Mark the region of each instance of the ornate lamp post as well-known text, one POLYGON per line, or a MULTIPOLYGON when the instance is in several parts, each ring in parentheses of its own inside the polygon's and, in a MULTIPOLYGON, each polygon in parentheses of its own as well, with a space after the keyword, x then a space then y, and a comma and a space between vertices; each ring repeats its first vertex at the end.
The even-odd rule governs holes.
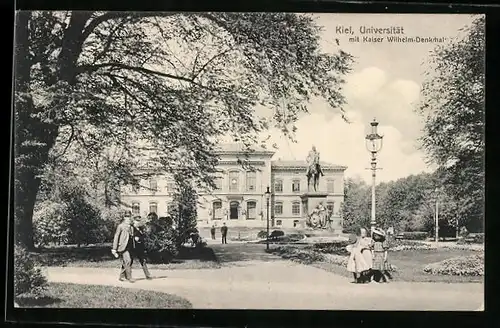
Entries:
POLYGON ((377 129, 379 123, 375 118, 371 123, 371 133, 366 135, 366 146, 367 150, 371 153, 371 161, 372 181, 372 194, 371 217, 371 221, 370 223, 372 231, 376 226, 375 207, 375 189, 376 181, 377 161, 376 159, 377 153, 381 151, 383 143, 383 136, 378 134, 377 129))
POLYGON ((268 186, 266 191, 265 194, 266 201, 267 219, 267 231, 266 246, 266 250, 269 250, 269 210, 271 193, 270 191, 270 187, 268 186))

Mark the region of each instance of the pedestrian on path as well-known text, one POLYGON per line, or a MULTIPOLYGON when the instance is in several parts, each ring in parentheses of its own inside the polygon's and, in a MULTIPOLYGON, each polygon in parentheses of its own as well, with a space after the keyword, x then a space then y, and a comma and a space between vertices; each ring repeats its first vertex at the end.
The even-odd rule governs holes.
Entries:
POLYGON ((227 244, 227 236, 228 228, 225 223, 224 223, 222 227, 221 226, 222 243, 223 244, 227 244))
POLYGON ((212 225, 210 232, 211 232, 211 236, 212 240, 215 240, 216 238, 216 230, 215 225, 212 225))
POLYGON ((132 261, 131 252, 134 247, 133 229, 131 225, 131 215, 128 211, 124 216, 123 220, 118 226, 115 233, 113 242, 112 253, 116 258, 121 257, 122 263, 119 279, 121 281, 126 280, 130 282, 135 282, 132 278, 132 269, 131 271, 132 261))
POLYGON ((147 266, 145 249, 144 242, 144 236, 145 232, 144 230, 144 226, 141 222, 141 218, 142 217, 138 216, 134 218, 133 228, 135 245, 132 260, 133 263, 133 257, 137 257, 143 270, 146 279, 151 280, 152 278, 147 266))
POLYGON ((387 259, 389 246, 388 242, 386 238, 386 233, 381 229, 377 228, 372 231, 373 245, 373 280, 376 282, 388 282, 387 278, 391 279, 392 277, 389 272, 390 270, 390 266, 387 259))
POLYGON ((347 248, 350 252, 350 256, 348 260, 347 267, 348 272, 352 272, 356 283, 366 283, 370 282, 371 278, 372 261, 372 256, 371 249, 372 239, 367 236, 367 230, 363 228, 358 230, 358 236, 357 240, 355 244, 347 248))

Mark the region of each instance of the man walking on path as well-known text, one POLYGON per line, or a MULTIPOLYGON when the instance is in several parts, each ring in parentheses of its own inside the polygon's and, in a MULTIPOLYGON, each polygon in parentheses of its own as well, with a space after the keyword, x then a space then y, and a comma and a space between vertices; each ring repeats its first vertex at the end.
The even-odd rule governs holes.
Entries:
POLYGON ((216 239, 215 234, 216 234, 216 230, 214 225, 212 225, 210 232, 211 230, 211 236, 212 240, 215 240, 216 239))
MULTIPOLYGON (((140 221, 140 215, 134 218, 133 228, 135 245, 134 250, 134 256, 138 258, 146 278, 146 279, 151 280, 152 278, 147 266, 144 242, 144 233, 143 226, 140 221)), ((133 263, 133 257, 131 262, 133 263)))
POLYGON ((131 267, 132 263, 131 252, 134 247, 133 230, 132 230, 130 213, 125 213, 123 221, 119 224, 115 233, 113 243, 112 254, 117 258, 121 256, 122 260, 122 265, 119 280, 122 281, 126 280, 130 282, 135 282, 132 278, 132 272, 131 267))
POLYGON ((227 244, 227 234, 228 228, 225 223, 224 223, 222 227, 221 227, 222 243, 223 244, 227 244))

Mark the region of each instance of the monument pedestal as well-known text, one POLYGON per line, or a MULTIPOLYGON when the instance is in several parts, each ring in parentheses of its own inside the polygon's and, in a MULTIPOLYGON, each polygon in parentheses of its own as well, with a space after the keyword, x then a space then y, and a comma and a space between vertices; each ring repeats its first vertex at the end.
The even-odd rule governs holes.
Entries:
POLYGON ((321 203, 326 207, 327 193, 317 192, 307 192, 300 196, 301 198, 303 209, 303 218, 307 220, 307 217, 315 207, 321 203))

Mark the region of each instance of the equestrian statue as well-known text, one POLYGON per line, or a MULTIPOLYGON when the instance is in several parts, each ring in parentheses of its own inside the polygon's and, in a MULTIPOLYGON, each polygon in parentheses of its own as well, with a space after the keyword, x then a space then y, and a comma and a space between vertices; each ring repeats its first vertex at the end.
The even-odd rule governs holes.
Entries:
POLYGON ((320 176, 324 176, 324 175, 321 169, 320 162, 320 156, 318 151, 317 153, 316 147, 313 145, 311 150, 308 155, 306 160, 307 162, 307 170, 306 174, 308 183, 308 191, 310 191, 311 181, 315 192, 318 190, 320 176))

